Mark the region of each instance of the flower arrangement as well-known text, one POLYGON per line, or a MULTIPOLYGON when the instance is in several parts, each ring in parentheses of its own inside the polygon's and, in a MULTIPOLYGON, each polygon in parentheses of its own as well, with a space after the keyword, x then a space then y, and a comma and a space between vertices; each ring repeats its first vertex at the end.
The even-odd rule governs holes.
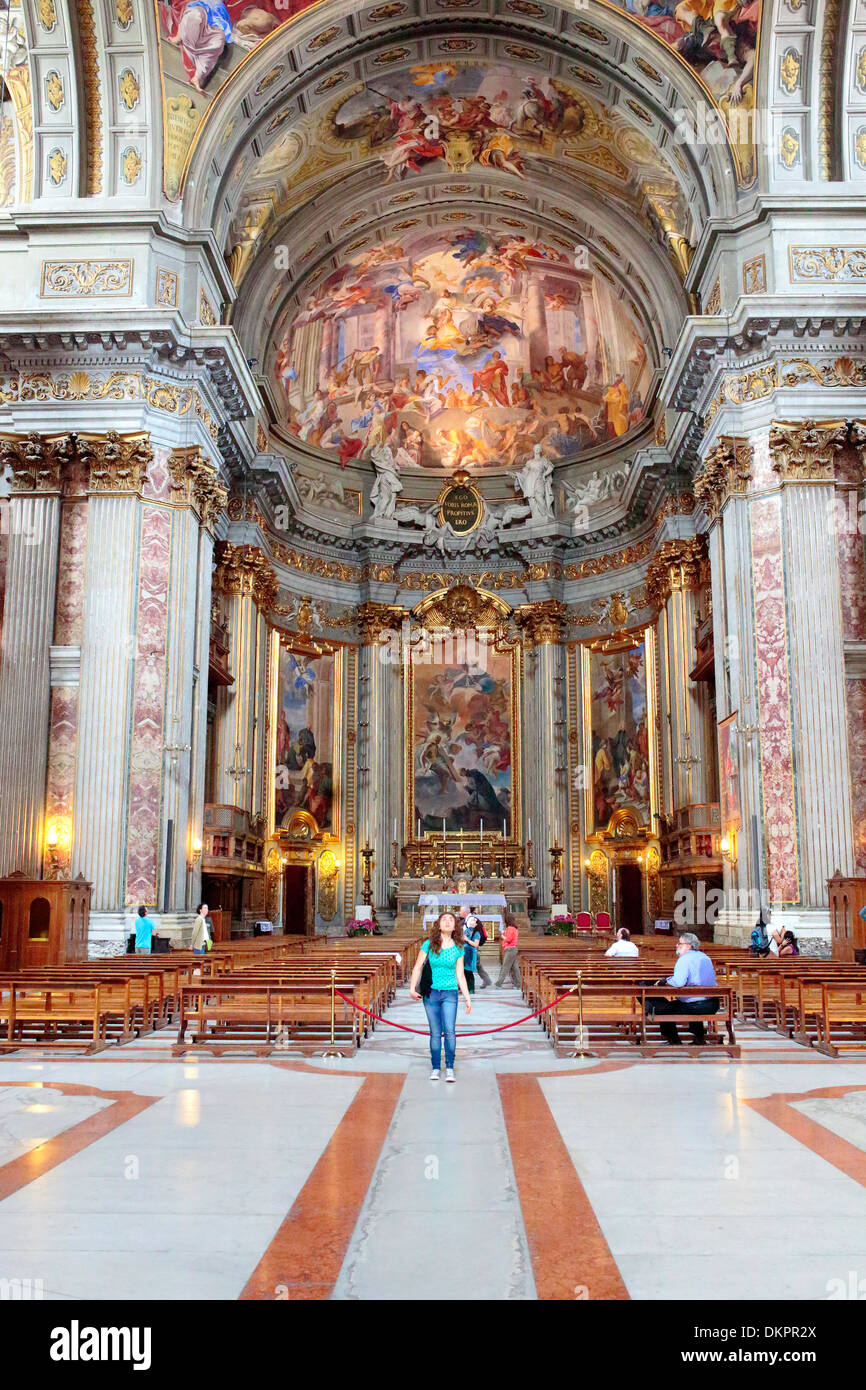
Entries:
POLYGON ((352 918, 346 923, 345 936, 350 937, 359 937, 376 936, 381 935, 381 933, 374 915, 371 919, 358 919, 352 918))
POLYGON ((558 915, 550 920, 549 924, 545 929, 545 935, 561 936, 570 936, 575 923, 574 918, 569 914, 558 915))

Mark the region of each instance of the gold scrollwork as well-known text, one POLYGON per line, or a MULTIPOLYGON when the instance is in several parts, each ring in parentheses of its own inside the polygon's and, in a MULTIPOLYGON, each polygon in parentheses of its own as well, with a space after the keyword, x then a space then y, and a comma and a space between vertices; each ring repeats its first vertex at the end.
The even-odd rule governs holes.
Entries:
POLYGON ((337 908, 337 888, 339 871, 335 853, 330 849, 325 849, 319 857, 317 868, 318 890, 318 902, 317 907, 318 913, 323 921, 330 922, 336 914, 337 908))
POLYGON ((132 260, 116 261, 88 261, 74 262, 43 261, 41 292, 42 297, 74 295, 79 296, 130 295, 132 291, 133 265, 132 260))
POLYGON ((812 282, 817 281, 834 282, 866 279, 866 246, 816 246, 812 247, 792 246, 789 250, 789 260, 792 282, 812 282))

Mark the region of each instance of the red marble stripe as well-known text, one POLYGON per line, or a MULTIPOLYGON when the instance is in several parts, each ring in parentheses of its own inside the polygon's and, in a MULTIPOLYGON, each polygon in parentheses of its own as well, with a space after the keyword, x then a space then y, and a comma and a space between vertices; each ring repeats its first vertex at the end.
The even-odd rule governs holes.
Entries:
POLYGON ((797 1094, 776 1093, 766 1097, 741 1099, 742 1103, 750 1107, 790 1136, 861 1185, 866 1186, 866 1153, 812 1118, 793 1108, 792 1103, 805 1100, 842 1097, 853 1092, 866 1090, 866 1086, 846 1085, 820 1088, 797 1094))
MULTIPOLYGON (((511 1074, 497 1077, 539 1300, 627 1300, 629 1296, 589 1200, 535 1076, 511 1074)), ((621 1068, 619 1062, 592 1068, 594 1072, 621 1068)))
POLYGON ((405 1080, 405 1074, 369 1075, 351 1103, 328 1145, 248 1281, 240 1297, 244 1300, 322 1300, 330 1297, 338 1276, 405 1080))

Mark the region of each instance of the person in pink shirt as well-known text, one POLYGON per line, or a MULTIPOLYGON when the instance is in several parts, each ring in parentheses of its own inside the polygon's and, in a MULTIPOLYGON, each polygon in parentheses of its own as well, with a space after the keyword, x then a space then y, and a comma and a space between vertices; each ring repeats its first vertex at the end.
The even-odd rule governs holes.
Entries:
POLYGON ((512 917, 506 915, 504 931, 501 938, 502 950, 502 959, 499 977, 495 984, 497 988, 505 987, 509 977, 516 988, 521 988, 521 982, 518 964, 518 930, 512 917))

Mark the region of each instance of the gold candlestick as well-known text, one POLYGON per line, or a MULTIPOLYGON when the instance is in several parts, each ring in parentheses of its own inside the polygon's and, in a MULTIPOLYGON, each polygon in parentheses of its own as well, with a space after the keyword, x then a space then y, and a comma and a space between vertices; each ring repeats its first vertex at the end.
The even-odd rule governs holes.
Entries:
POLYGON ((374 851, 368 840, 365 847, 361 852, 363 863, 362 875, 363 883, 362 901, 365 906, 372 906, 372 893, 371 889, 372 869, 374 857, 374 851))
POLYGON ((398 841, 394 840, 391 845, 392 851, 392 859, 390 873, 392 878, 398 878, 400 873, 398 859, 398 841))
POLYGON ((562 864, 563 848, 558 846, 556 839, 550 850, 552 873, 552 886, 553 900, 556 904, 561 901, 562 893, 562 864))

